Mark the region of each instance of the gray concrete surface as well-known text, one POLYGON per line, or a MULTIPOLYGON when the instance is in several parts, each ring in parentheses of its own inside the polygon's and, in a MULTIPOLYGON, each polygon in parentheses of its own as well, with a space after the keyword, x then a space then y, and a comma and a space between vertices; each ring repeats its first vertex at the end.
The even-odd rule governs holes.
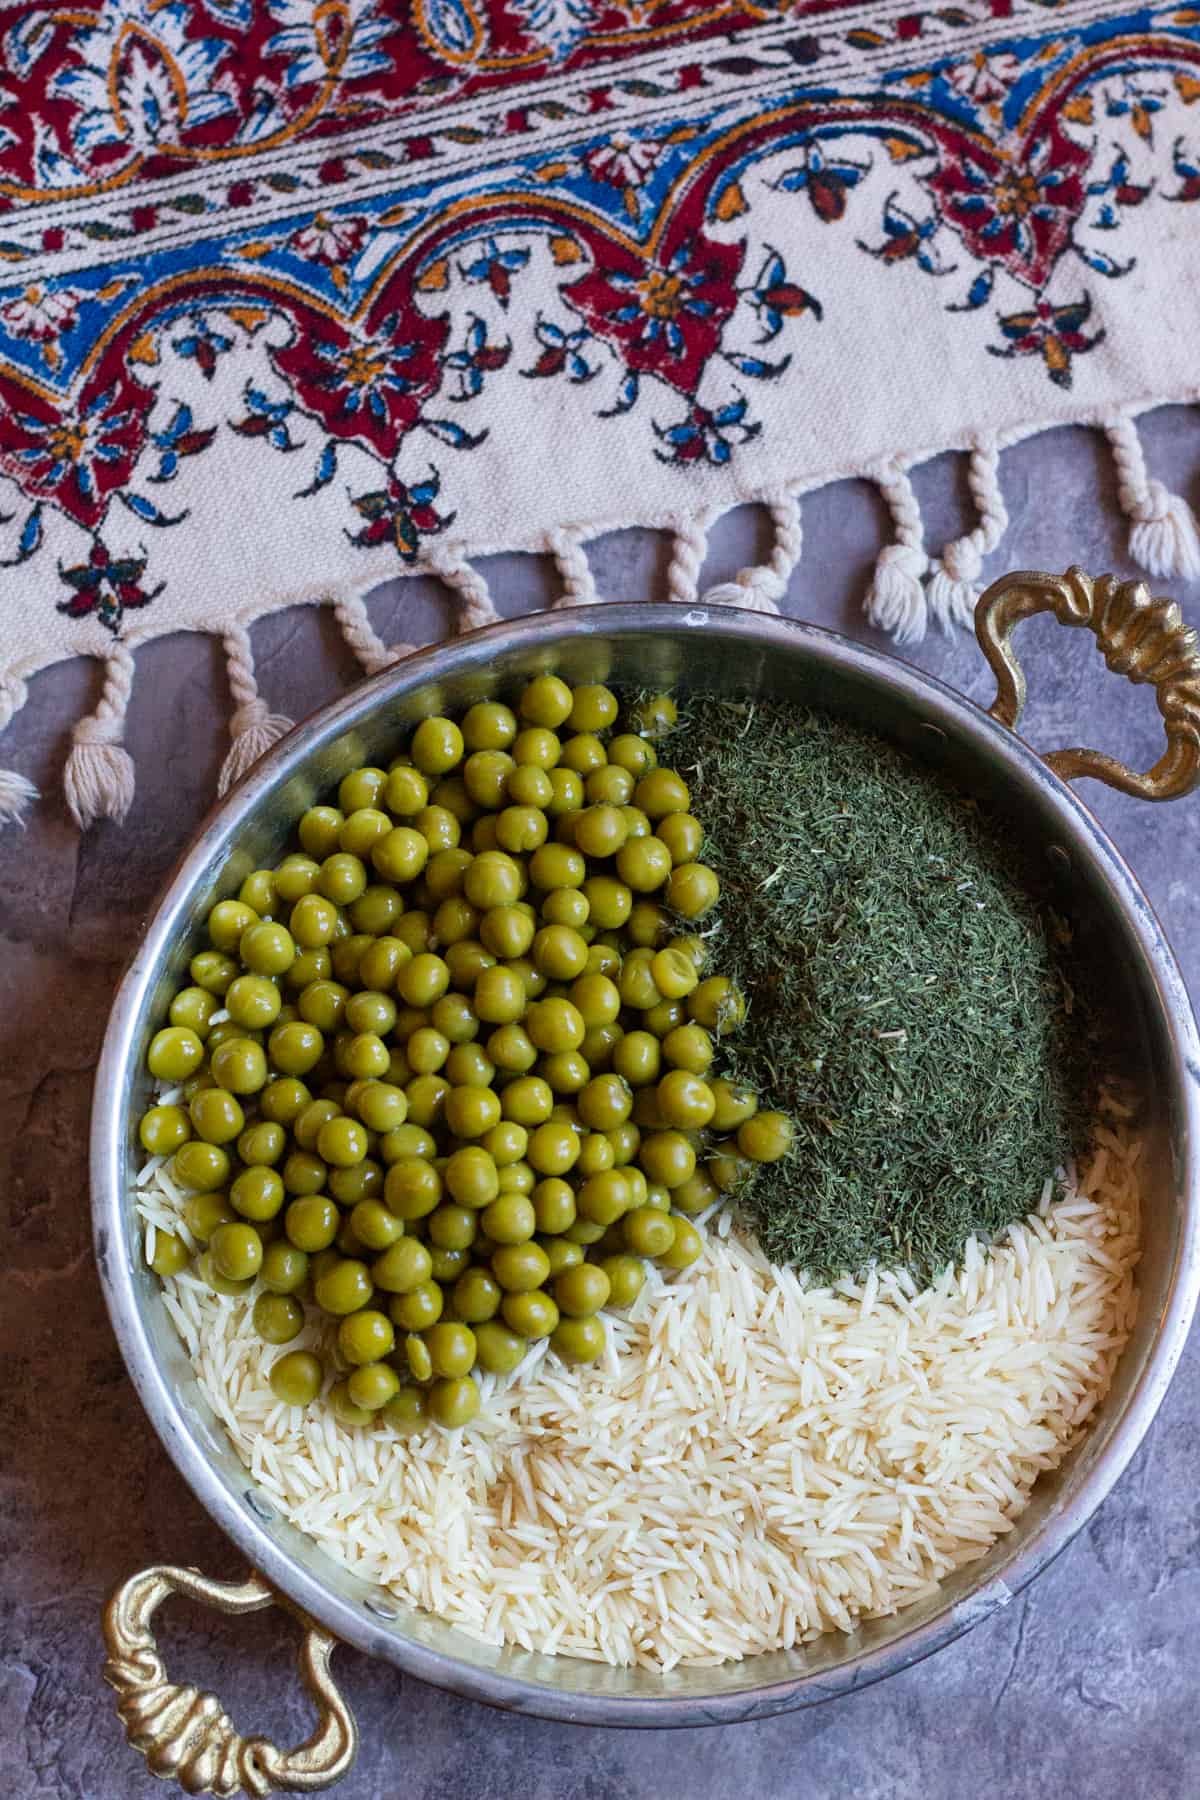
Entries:
MULTIPOLYGON (((126 1380, 100 1301, 89 1248, 85 1149, 91 1078, 111 993, 138 922, 211 795, 224 745, 224 676, 213 644, 174 638, 141 651, 127 739, 139 766, 137 807, 127 824, 76 836, 56 790, 70 722, 94 702, 95 672, 80 664, 45 674, 3 743, 4 764, 25 769, 48 794, 25 833, 0 844, 0 1205, 5 1223, 0 1298, 0 1790, 1 1800, 145 1800, 161 1791, 123 1743, 99 1669, 98 1609, 108 1587, 143 1563, 171 1559, 232 1577, 238 1560, 166 1460, 126 1380)), ((935 1659, 857 1697, 772 1721, 716 1731, 617 1733, 515 1719, 445 1695, 347 1651, 338 1654, 339 1675, 359 1714, 364 1748, 343 1800, 509 1800, 630 1800, 812 1797, 1039 1800, 1186 1800, 1200 1791, 1200 1497, 1200 1361, 1193 1346, 1144 1449, 1092 1525, 1031 1591, 935 1659)), ((1056 432, 1005 455, 1003 472, 1013 526, 992 565, 1130 571, 1103 441, 1085 432, 1056 432)), ((1156 753, 1159 726, 1150 695, 1105 676, 1087 640, 1038 621, 1025 629, 1031 695, 1026 731, 1040 747, 1092 741, 1147 765, 1156 753)), ((233 1623, 169 1607, 163 1634, 172 1671, 218 1689, 243 1727, 299 1741, 309 1727, 289 1666, 289 1627, 273 1615, 233 1623)), ((1096 789, 1086 794, 1148 889, 1200 995, 1200 800, 1157 811, 1096 789)), ((807 550, 787 610, 865 639, 858 603, 884 521, 874 490, 847 482, 805 501, 807 550)), ((254 631, 264 694, 297 718, 343 689, 355 669, 329 618, 311 611, 266 622, 254 631)), ((666 554, 660 541, 630 533, 602 542, 593 556, 603 595, 650 599, 666 554)), ((1179 408, 1146 424, 1152 470, 1198 501, 1195 415, 1179 408)), ((444 617, 434 596, 405 582, 371 602, 384 637, 433 638, 444 617)), ((933 544, 962 528, 962 464, 944 458, 917 477, 933 544)), ((989 678, 971 639, 931 637, 915 659, 973 697, 990 698, 989 678)), ((487 570, 504 611, 519 612, 549 597, 546 574, 517 559, 496 559, 487 570)), ((708 578, 730 575, 761 540, 762 519, 747 510, 715 531, 708 578)), ((1200 591, 1178 596, 1200 624, 1200 591)))

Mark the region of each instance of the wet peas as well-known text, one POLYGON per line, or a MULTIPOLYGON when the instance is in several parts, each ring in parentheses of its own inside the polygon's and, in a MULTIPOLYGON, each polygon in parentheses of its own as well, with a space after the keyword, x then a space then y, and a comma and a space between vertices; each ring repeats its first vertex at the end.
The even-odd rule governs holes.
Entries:
MULTIPOLYGON (((471 1370, 507 1373, 537 1337, 567 1363, 591 1362, 605 1350, 601 1308, 632 1304, 645 1280, 645 1257, 682 1271, 702 1253, 692 1217, 790 1147, 791 1123, 719 1074, 720 1039, 741 1024, 746 1004, 730 980, 704 971, 706 942, 680 925, 705 918, 720 895, 685 781, 654 749, 676 717, 669 695, 644 702, 618 734, 619 701, 601 682, 576 688, 547 672, 527 681, 514 706, 481 700, 458 722, 438 715, 421 722, 391 766, 356 769, 299 820, 297 850, 246 877, 236 899, 220 901, 146 1060, 158 1083, 184 1086, 183 1104, 158 1101, 138 1124, 145 1153, 170 1158, 191 1237, 207 1247, 196 1266, 223 1293, 242 1295, 259 1276, 253 1323, 267 1342, 286 1344, 304 1322, 300 1296, 338 1322, 338 1358, 353 1372, 332 1387, 328 1402, 343 1425, 380 1420, 400 1432, 468 1423, 480 1403, 471 1370)), ((320 1359, 292 1351, 272 1363, 272 1389, 290 1404, 309 1404, 323 1385, 320 1359)), ((187 1266, 186 1240, 157 1231, 153 1266, 170 1275, 187 1266)))

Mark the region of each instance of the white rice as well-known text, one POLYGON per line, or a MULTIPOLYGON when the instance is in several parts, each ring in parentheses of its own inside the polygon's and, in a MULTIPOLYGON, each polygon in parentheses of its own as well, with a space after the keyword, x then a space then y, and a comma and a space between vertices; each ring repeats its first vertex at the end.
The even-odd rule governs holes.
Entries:
MULTIPOLYGON (((256 1339, 249 1319, 254 1295, 224 1299, 187 1272, 165 1283, 165 1301, 210 1402, 262 1492, 335 1559, 482 1640, 648 1667, 710 1664, 788 1646, 912 1604, 954 1568, 981 1557, 1018 1517, 1039 1474, 1061 1462, 1105 1392, 1136 1313, 1139 1141, 1102 1125, 1088 1166, 992 1249, 970 1244, 960 1266, 920 1293, 905 1274, 871 1273, 863 1283, 810 1290, 715 1218, 699 1263, 667 1284, 653 1271, 635 1307, 608 1319, 612 1351, 598 1367, 570 1371, 537 1346, 512 1378, 485 1378, 482 1416, 467 1431, 399 1439, 385 1428, 343 1429, 326 1408, 291 1409, 277 1402, 266 1380, 275 1352, 256 1339)), ((148 1231, 177 1228, 180 1197, 161 1162, 140 1178, 134 1197, 148 1231)), ((321 1327, 312 1323, 290 1348, 317 1345, 321 1327)))

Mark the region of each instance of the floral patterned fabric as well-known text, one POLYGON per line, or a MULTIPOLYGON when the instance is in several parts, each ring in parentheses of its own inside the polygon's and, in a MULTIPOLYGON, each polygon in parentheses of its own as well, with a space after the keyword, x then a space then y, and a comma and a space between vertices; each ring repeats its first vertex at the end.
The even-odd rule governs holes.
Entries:
POLYGON ((915 8, 902 0, 181 0, 38 0, 8 12, 0 37, 0 594, 0 678, 181 627, 209 631, 282 605, 357 592, 431 556, 545 547, 567 526, 581 538, 618 525, 672 525, 831 477, 1194 395, 1200 382, 1193 299, 1200 276, 1200 14, 1180 7, 1121 11, 1086 0, 980 0, 915 8))

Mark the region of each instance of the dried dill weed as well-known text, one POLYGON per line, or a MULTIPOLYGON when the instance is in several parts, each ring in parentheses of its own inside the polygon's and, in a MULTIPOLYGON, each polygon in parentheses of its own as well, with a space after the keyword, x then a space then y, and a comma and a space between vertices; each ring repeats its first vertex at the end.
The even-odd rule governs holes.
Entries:
POLYGON ((970 797, 883 740, 819 712, 783 705, 692 696, 670 741, 670 759, 691 784, 693 809, 706 826, 705 858, 721 876, 714 954, 749 999, 747 1023, 723 1045, 724 1071, 746 1080, 795 1122, 789 1157, 756 1171, 741 1199, 766 1254, 822 1281, 860 1272, 870 1263, 907 1266, 919 1280, 957 1260, 972 1233, 988 1238, 1035 1207, 1046 1176, 1086 1140, 1095 1087, 1094 1009, 1080 1000, 1065 925, 1037 897, 1017 851, 970 797))

